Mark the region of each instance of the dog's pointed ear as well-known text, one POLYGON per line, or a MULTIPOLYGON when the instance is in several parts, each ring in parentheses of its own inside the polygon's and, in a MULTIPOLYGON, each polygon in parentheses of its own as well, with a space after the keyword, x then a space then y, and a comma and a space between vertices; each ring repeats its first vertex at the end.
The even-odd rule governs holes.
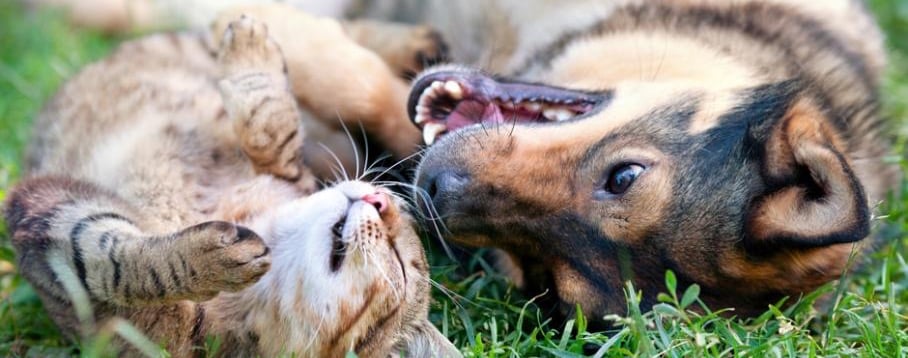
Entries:
POLYGON ((863 189, 846 157, 846 144, 840 137, 835 121, 812 100, 797 91, 797 82, 784 82, 758 89, 753 92, 755 102, 773 107, 763 111, 764 118, 750 122, 745 146, 760 165, 765 190, 753 200, 745 224, 745 245, 754 249, 795 248, 813 248, 862 240, 869 234, 871 215, 863 189))
POLYGON ((412 330, 404 334, 401 339, 395 347, 395 353, 401 353, 401 356, 412 357, 429 357, 452 358, 459 358, 463 356, 458 349, 433 325, 427 319, 413 326, 412 330))

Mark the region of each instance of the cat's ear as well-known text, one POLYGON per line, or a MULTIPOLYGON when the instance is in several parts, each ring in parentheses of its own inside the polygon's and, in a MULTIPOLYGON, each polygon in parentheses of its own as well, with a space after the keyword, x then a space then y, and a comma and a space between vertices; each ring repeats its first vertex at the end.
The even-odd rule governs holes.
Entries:
POLYGON ((403 335, 398 343, 395 351, 406 357, 422 357, 459 358, 463 356, 458 349, 433 325, 427 319, 413 326, 411 330, 403 335))

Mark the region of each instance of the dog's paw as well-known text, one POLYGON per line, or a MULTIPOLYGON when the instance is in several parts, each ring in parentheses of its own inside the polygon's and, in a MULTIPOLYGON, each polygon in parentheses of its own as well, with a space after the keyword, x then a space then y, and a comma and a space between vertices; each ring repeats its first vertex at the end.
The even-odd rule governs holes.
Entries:
POLYGON ((404 43, 405 48, 403 53, 410 54, 402 57, 405 62, 398 65, 402 70, 405 77, 409 78, 413 77, 424 69, 434 65, 448 60, 448 47, 440 33, 428 26, 416 26, 411 29, 409 33, 409 37, 404 43))

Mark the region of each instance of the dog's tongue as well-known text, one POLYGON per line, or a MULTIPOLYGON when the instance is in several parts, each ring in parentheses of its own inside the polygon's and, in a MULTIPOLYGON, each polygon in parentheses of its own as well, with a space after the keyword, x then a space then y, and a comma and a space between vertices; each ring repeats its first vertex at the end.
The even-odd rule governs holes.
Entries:
POLYGON ((451 131, 478 123, 487 123, 494 124, 504 122, 504 117, 501 110, 497 105, 489 103, 484 103, 473 101, 463 101, 457 105, 455 109, 447 118, 447 130, 451 131))
POLYGON ((482 118, 482 122, 489 123, 500 123, 504 122, 504 118, 501 111, 499 106, 491 104, 486 106, 485 110, 483 112, 482 118))

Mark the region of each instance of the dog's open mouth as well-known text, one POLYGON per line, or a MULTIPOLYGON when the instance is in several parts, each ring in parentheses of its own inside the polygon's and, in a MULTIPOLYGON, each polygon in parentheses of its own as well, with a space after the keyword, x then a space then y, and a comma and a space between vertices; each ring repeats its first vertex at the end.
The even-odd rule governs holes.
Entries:
POLYGON ((413 86, 408 103, 408 112, 411 119, 422 131, 425 143, 430 146, 440 136, 460 128, 479 123, 496 125, 503 123, 542 123, 566 121, 589 113, 604 101, 605 95, 536 84, 500 81, 479 73, 450 71, 433 73, 418 80, 413 86))

